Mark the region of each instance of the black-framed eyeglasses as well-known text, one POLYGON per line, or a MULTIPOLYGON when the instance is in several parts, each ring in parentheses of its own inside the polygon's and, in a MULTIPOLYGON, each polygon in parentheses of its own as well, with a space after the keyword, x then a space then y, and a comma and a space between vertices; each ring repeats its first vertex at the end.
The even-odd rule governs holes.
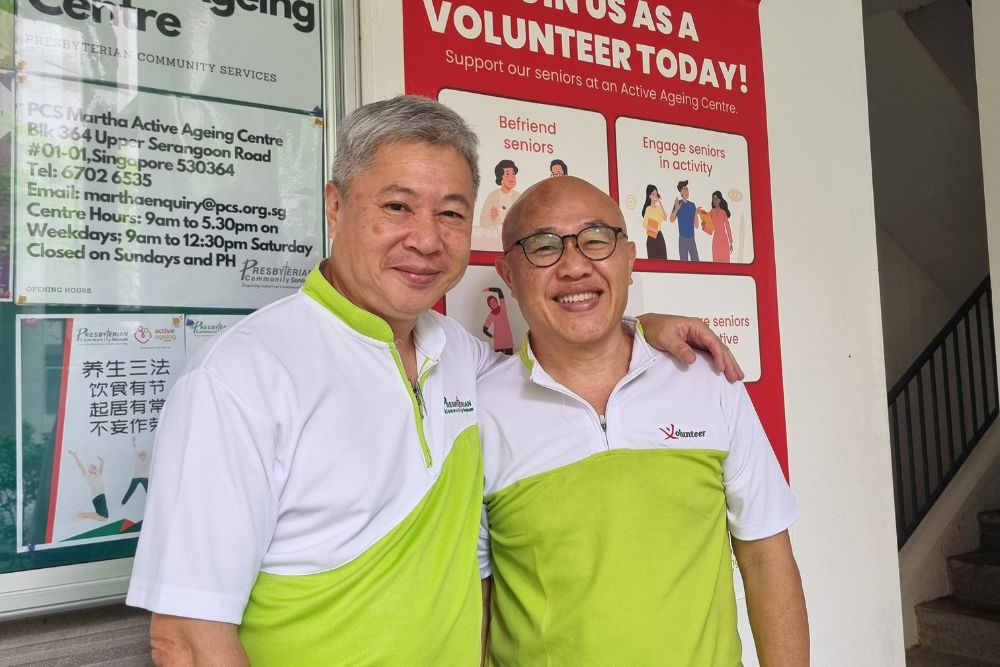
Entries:
POLYGON ((574 239, 578 250, 588 259, 599 261, 607 258, 615 251, 619 233, 625 233, 622 228, 603 225, 593 225, 582 230, 575 234, 561 235, 550 232, 541 232, 527 236, 516 241, 504 251, 505 255, 516 246, 520 246, 529 262, 533 265, 540 268, 551 266, 558 262, 564 253, 567 239, 574 239))

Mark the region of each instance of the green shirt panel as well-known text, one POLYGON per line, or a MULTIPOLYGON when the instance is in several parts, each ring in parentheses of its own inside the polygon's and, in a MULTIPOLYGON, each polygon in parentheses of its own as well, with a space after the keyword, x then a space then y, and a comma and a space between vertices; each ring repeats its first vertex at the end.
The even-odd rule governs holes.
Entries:
POLYGON ((558 469, 525 478, 487 497, 494 581, 490 635, 490 665, 590 665, 724 667, 740 664, 741 646, 738 633, 722 469, 725 451, 664 449, 660 450, 611 450, 558 469))
POLYGON ((477 427, 470 427, 457 438, 434 486, 405 519, 359 557, 333 570, 310 575, 286 576, 261 572, 253 588, 239 630, 240 639, 253 665, 458 665, 477 665, 480 658, 480 635, 482 607, 476 550, 483 485, 482 455, 477 427))

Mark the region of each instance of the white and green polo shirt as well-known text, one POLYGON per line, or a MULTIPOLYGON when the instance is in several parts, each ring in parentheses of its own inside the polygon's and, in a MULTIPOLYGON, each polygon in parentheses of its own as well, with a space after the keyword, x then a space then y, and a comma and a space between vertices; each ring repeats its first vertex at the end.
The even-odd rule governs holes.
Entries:
POLYGON ((431 312, 419 318, 415 331, 422 402, 407 380, 387 323, 343 299, 315 269, 300 292, 254 312, 198 351, 169 397, 158 430, 145 517, 127 603, 164 614, 239 624, 240 639, 254 664, 316 665, 474 665, 479 661, 480 590, 475 553, 482 495, 481 451, 477 425, 475 377, 495 361, 491 352, 452 320, 431 312))
POLYGON ((485 496, 480 541, 480 576, 494 576, 490 634, 490 665, 594 665, 726 667, 740 664, 741 648, 738 634, 729 535, 746 541, 771 536, 789 528, 799 513, 743 384, 730 384, 702 357, 690 367, 654 350, 637 334, 628 373, 614 388, 604 416, 568 389, 555 382, 536 361, 526 338, 520 354, 487 373, 479 382, 480 422, 484 450, 485 496))

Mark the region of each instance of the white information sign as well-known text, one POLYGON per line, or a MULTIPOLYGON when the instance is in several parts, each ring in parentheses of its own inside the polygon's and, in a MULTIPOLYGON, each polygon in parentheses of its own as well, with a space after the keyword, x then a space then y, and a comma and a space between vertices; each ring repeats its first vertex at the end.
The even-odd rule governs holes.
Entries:
POLYGON ((14 114, 14 87, 15 73, 8 71, 0 71, 0 301, 10 301, 12 297, 11 284, 12 275, 11 264, 11 198, 14 114))
POLYGON ((322 126, 306 115, 70 82, 57 88, 41 77, 29 77, 20 85, 17 105, 16 290, 18 303, 108 304, 183 307, 254 308, 296 289, 322 254, 322 126))
POLYGON ((34 493, 30 505, 25 502, 24 447, 38 443, 24 443, 23 428, 18 433, 18 552, 135 537, 143 516, 153 438, 167 394, 184 363, 184 332, 182 315, 123 314, 119 315, 19 315, 17 319, 18 386, 17 403, 20 424, 33 422, 25 413, 31 411, 37 424, 40 406, 26 403, 25 387, 34 387, 43 382, 59 382, 45 391, 57 396, 47 417, 55 424, 50 436, 43 440, 51 449, 51 467, 42 475, 49 478, 47 497, 34 493), (59 358, 55 375, 46 378, 47 369, 24 365, 34 354, 21 351, 46 345, 46 359, 59 358), (51 350, 61 351, 57 358, 51 350))
POLYGON ((22 0, 18 1, 17 55, 23 72, 50 75, 275 106, 308 111, 321 105, 321 59, 319 0, 285 0, 280 2, 233 0, 123 0, 119 3, 102 0, 22 0))

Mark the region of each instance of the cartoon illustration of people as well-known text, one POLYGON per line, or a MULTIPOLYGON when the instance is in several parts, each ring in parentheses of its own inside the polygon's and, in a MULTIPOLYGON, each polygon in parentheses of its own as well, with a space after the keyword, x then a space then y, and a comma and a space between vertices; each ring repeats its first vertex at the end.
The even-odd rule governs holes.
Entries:
POLYGON ((550 164, 550 177, 564 176, 568 174, 568 168, 565 162, 560 159, 553 159, 550 164))
POLYGON ((680 197, 675 199, 674 206, 669 217, 670 223, 677 222, 679 238, 678 242, 679 260, 684 261, 699 261, 699 257, 695 239, 695 219, 697 214, 704 211, 689 200, 689 190, 688 186, 689 180, 678 181, 677 187, 680 197))
POLYGON ((102 477, 104 470, 104 460, 98 456, 99 465, 91 464, 85 468, 75 450, 67 450, 73 458, 78 468, 90 488, 94 512, 77 512, 76 519, 92 519, 96 521, 103 522, 107 520, 109 516, 106 493, 102 477))
POLYGON ((494 351, 509 355, 513 355, 513 337, 507 313, 507 309, 503 291, 496 287, 489 287, 482 290, 487 295, 486 302, 490 310, 483 324, 483 334, 492 339, 494 351))
POLYGON ((484 203, 479 218, 479 223, 481 227, 499 230, 502 225, 507 212, 521 194, 516 189, 518 168, 512 160, 502 159, 495 167, 494 171, 496 184, 500 187, 489 194, 484 203))
POLYGON ((646 245, 648 259, 668 260, 664 236, 661 230, 665 214, 658 188, 650 183, 646 188, 646 197, 642 208, 643 224, 647 234, 646 245))
POLYGON ((710 230, 707 225, 702 225, 705 231, 712 234, 712 262, 730 263, 733 249, 733 236, 729 220, 731 216, 728 204, 720 191, 713 191, 712 196, 712 207, 710 213, 712 225, 710 230))
POLYGON ((137 450, 135 435, 132 438, 132 445, 135 459, 132 478, 128 489, 121 502, 122 505, 125 505, 140 485, 148 494, 148 481, 150 465, 148 452, 144 450, 137 450))

